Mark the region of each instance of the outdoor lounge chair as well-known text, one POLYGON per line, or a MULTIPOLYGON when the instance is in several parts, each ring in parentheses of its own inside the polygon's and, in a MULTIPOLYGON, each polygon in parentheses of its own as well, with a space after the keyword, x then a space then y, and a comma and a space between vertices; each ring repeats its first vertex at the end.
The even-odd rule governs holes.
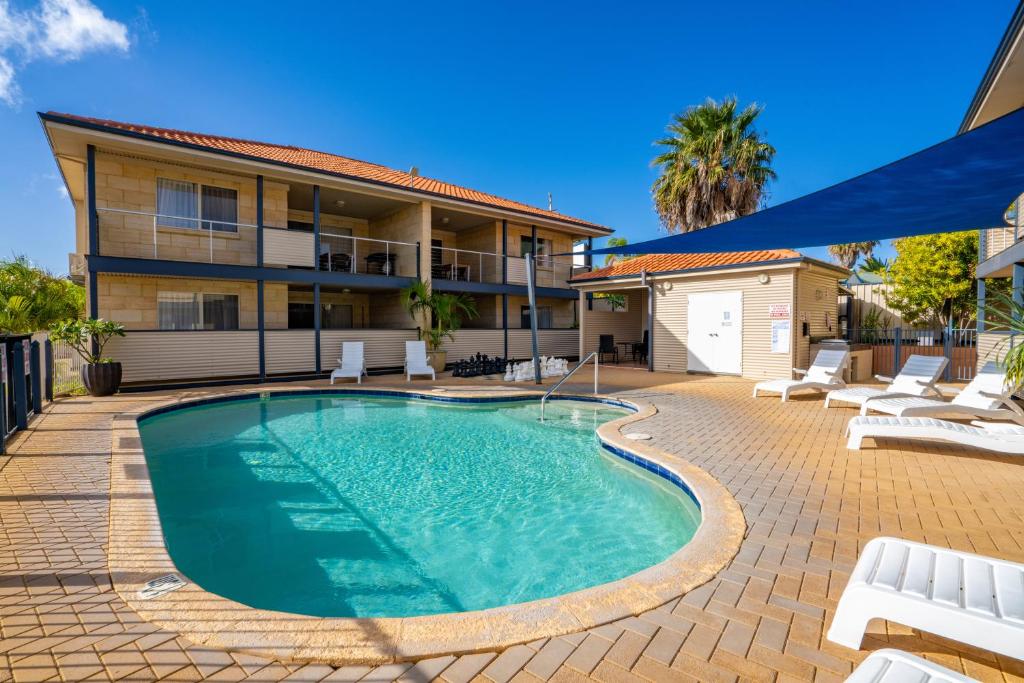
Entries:
POLYGON ((904 438, 950 442, 1005 454, 1024 455, 1024 426, 1004 423, 987 423, 983 421, 975 421, 970 425, 933 418, 923 417, 858 416, 851 418, 847 428, 847 449, 860 450, 864 437, 879 438, 904 438))
POLYGON ((884 619, 1017 659, 1024 659, 1024 564, 1020 564, 889 537, 878 537, 867 543, 842 594, 827 637, 830 641, 858 650, 869 619, 884 619))
POLYGON ((413 375, 430 375, 432 379, 436 380, 436 375, 434 369, 429 363, 426 351, 426 345, 424 341, 406 341, 405 373, 407 376, 407 382, 411 381, 413 375))
POLYGON ((990 361, 980 370, 972 381, 961 390, 953 387, 942 387, 943 393, 955 394, 950 402, 924 397, 901 397, 868 399, 861 405, 861 415, 866 415, 872 410, 900 417, 926 417, 949 416, 975 417, 989 419, 1009 419, 1024 424, 1024 411, 1012 401, 1011 397, 1015 388, 1007 385, 1005 373, 1000 370, 995 362, 990 361))
POLYGON ((902 652, 898 650, 885 648, 874 652, 863 661, 846 680, 846 683, 974 683, 975 680, 917 656, 902 652))
POLYGON ((333 370, 330 377, 330 381, 333 386, 336 379, 347 378, 355 378, 360 385, 361 383, 361 377, 367 374, 364 357, 364 346, 363 342, 342 342, 342 355, 339 359, 339 367, 333 370))
POLYGON ((948 363, 948 359, 943 356, 928 356, 915 354, 910 356, 895 378, 879 375, 875 376, 877 380, 888 383, 888 387, 882 389, 875 387, 851 387, 830 391, 826 396, 824 408, 828 409, 832 401, 851 403, 861 406, 869 399, 914 396, 925 396, 931 392, 941 397, 941 393, 935 384, 948 363))
POLYGON ((763 381, 755 385, 752 396, 757 397, 759 391, 780 393, 782 402, 787 401, 791 393, 802 390, 813 390, 819 392, 825 392, 846 386, 841 374, 849 361, 849 352, 841 350, 819 350, 809 370, 793 369, 794 373, 803 375, 803 379, 779 379, 763 381))

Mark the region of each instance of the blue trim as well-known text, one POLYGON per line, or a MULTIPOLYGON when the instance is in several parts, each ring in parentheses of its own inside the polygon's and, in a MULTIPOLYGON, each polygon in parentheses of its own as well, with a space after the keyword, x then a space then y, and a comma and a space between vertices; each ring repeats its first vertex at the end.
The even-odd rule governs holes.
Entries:
POLYGON ((258 342, 259 362, 258 371, 260 383, 266 380, 265 354, 265 325, 264 302, 264 280, 257 280, 257 310, 258 342))
POLYGON ((30 369, 32 401, 32 411, 37 415, 42 412, 42 394, 43 386, 42 381, 41 362, 40 345, 38 341, 32 341, 30 344, 30 369))
MULTIPOLYGON (((495 397, 452 397, 386 390, 352 389, 304 389, 274 391, 269 400, 279 397, 356 396, 466 404, 471 403, 508 403, 540 400, 539 395, 495 397)), ((701 503, 682 477, 661 465, 597 437, 602 447, 608 452, 668 481, 684 492, 701 511, 701 503)), ((139 415, 135 422, 140 425, 146 420, 161 415, 196 407, 235 402, 262 401, 259 393, 235 395, 207 398, 155 408, 139 415)), ((603 397, 564 395, 553 395, 547 400, 558 401, 573 401, 597 403, 619 407, 635 413, 638 408, 626 402, 603 397)))
POLYGON ((90 144, 87 148, 86 161, 86 181, 88 224, 88 254, 93 255, 99 254, 99 234, 98 215, 96 203, 96 162, 95 158, 96 152, 95 146, 90 144))
POLYGON ((257 227, 256 238, 256 266, 262 268, 264 265, 264 179, 262 175, 257 175, 256 180, 256 223, 257 227))
POLYGON ((325 285, 347 286, 365 289, 400 289, 412 283, 415 278, 367 274, 359 274, 284 268, 276 268, 193 262, 102 256, 90 256, 88 260, 91 271, 117 274, 160 275, 209 279, 290 282, 309 284, 319 282, 325 285))
MULTIPOLYGON (((89 316, 94 319, 99 317, 98 310, 98 284, 97 271, 89 267, 88 274, 89 300, 89 316)), ((92 258, 88 259, 91 265, 92 258)))
POLYGON ((314 340, 315 346, 314 350, 315 362, 315 372, 318 374, 322 372, 322 366, 320 346, 321 334, 321 298, 320 283, 315 283, 313 287, 314 307, 314 340))
POLYGON ((37 111, 37 115, 42 121, 61 124, 170 146, 207 152, 230 158, 241 159, 271 166, 301 170, 324 176, 340 178, 372 186, 384 187, 414 194, 437 198, 454 202, 502 210, 518 215, 539 218, 559 224, 593 230, 609 235, 613 232, 610 228, 585 221, 568 217, 556 218, 539 213, 514 209, 485 202, 433 192, 403 184, 391 183, 280 161, 257 156, 233 152, 208 146, 180 141, 73 118, 37 111))
POLYGON ((313 256, 314 262, 314 270, 320 271, 321 234, 320 236, 321 229, 320 202, 320 185, 313 185, 313 224, 314 246, 314 252, 313 256))

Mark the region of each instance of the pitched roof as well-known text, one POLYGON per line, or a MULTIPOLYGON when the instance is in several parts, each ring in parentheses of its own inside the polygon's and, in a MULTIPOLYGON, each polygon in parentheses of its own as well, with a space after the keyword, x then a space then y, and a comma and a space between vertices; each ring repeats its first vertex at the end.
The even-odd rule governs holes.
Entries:
POLYGON ((788 249, 777 249, 742 252, 699 253, 689 254, 650 254, 621 261, 609 266, 575 276, 571 281, 576 282, 634 275, 638 275, 644 270, 651 274, 745 265, 803 258, 799 252, 788 249))
POLYGON ((114 133, 127 133, 137 136, 219 152, 367 181, 490 206, 596 229, 611 231, 608 227, 598 224, 431 178, 418 176, 380 165, 330 153, 299 147, 108 120, 51 111, 42 116, 47 119, 71 124, 80 123, 114 133))

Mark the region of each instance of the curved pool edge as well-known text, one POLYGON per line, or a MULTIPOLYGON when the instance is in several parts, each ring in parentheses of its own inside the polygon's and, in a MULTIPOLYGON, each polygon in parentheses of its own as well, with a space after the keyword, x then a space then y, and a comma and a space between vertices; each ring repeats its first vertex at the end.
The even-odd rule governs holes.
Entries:
POLYGON ((169 410, 269 394, 305 394, 370 395, 448 401, 482 401, 535 400, 541 393, 516 389, 501 393, 459 391, 458 396, 429 390, 281 387, 227 391, 198 398, 172 397, 163 402, 114 416, 112 428, 108 565, 115 590, 125 602, 144 619, 202 645, 286 661, 349 664, 379 664, 502 649, 543 638, 577 632, 653 609, 709 581, 737 554, 746 526, 740 506, 726 488, 703 469, 653 446, 629 440, 621 433, 624 428, 658 413, 655 404, 614 396, 559 395, 559 400, 600 401, 633 409, 632 413, 603 424, 596 430, 600 441, 615 454, 678 477, 701 507, 701 522, 690 541, 662 562, 616 581, 550 598, 478 611, 400 618, 323 618, 253 608, 206 591, 190 581, 183 588, 149 600, 139 599, 138 590, 148 581, 172 572, 188 578, 176 568, 166 549, 138 429, 138 420, 169 410))

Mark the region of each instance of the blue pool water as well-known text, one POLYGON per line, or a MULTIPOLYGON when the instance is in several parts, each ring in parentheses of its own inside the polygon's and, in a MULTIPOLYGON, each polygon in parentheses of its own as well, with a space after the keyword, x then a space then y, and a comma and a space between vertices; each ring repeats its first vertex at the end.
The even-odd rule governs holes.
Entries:
POLYGON ((321 616, 399 617, 482 609, 549 597, 619 579, 663 560, 690 540, 701 518, 696 504, 677 486, 602 449, 595 435, 596 426, 625 414, 623 409, 599 403, 561 400, 548 403, 546 423, 540 424, 538 402, 454 403, 407 399, 310 395, 214 403, 156 415, 140 421, 140 429, 167 546, 178 569, 205 589, 254 607, 321 616))

